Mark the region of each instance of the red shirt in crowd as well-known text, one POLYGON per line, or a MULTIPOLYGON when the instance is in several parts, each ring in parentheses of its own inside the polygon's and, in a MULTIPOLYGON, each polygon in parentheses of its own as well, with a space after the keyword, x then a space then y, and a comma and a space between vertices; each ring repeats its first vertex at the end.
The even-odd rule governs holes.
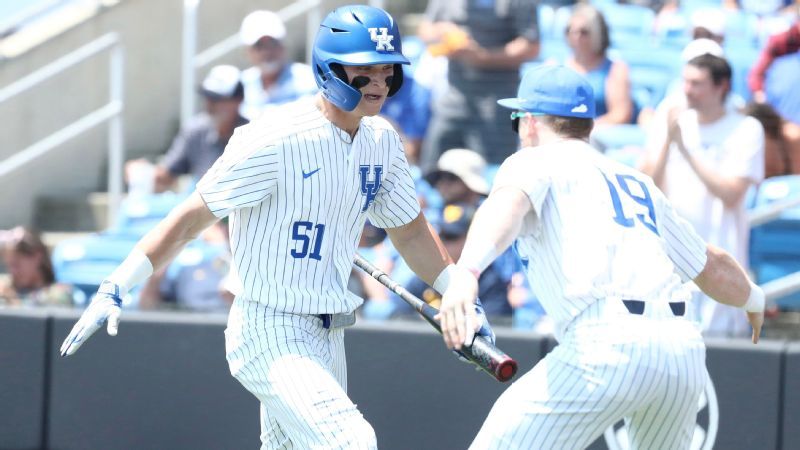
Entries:
POLYGON ((774 59, 784 55, 796 52, 800 49, 800 21, 788 30, 770 37, 765 47, 760 54, 758 59, 748 75, 748 84, 751 92, 758 92, 764 90, 764 84, 766 73, 774 59))

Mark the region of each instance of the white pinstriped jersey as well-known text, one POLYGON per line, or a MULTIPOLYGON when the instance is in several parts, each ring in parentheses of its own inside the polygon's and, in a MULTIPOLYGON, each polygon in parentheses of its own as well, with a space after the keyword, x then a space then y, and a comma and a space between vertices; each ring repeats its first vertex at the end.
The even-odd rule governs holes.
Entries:
POLYGON ((266 305, 279 311, 306 314, 352 312, 362 301, 346 289, 355 251, 366 219, 383 228, 397 227, 409 222, 419 215, 419 206, 399 135, 383 118, 364 117, 354 139, 328 121, 315 105, 316 97, 287 104, 280 109, 280 115, 266 115, 236 130, 223 155, 200 181, 197 188, 212 213, 218 217, 230 216, 229 223, 233 261, 231 272, 234 294, 266 305))
POLYGON ((635 299, 652 302, 687 301, 690 293, 681 284, 696 277, 706 264, 705 244, 686 221, 678 217, 662 193, 646 175, 609 159, 583 141, 567 140, 543 146, 523 149, 508 158, 497 172, 493 191, 508 186, 520 187, 530 199, 533 209, 524 219, 522 230, 515 244, 525 266, 533 289, 549 316, 554 319, 558 336, 575 317, 598 299, 608 298, 635 299))

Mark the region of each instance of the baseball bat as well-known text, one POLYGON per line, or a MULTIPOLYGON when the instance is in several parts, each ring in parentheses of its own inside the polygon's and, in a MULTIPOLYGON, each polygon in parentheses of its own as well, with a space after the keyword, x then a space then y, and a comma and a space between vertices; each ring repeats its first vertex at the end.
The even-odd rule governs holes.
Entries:
MULTIPOLYGON (((476 335, 471 346, 462 346, 461 353, 469 360, 500 382, 506 382, 513 378, 517 371, 517 362, 495 346, 485 337, 476 335)), ((395 293, 410 305, 436 330, 441 333, 440 324, 433 318, 439 311, 422 300, 412 294, 392 279, 384 272, 373 265, 360 255, 356 253, 354 263, 359 268, 395 293)))

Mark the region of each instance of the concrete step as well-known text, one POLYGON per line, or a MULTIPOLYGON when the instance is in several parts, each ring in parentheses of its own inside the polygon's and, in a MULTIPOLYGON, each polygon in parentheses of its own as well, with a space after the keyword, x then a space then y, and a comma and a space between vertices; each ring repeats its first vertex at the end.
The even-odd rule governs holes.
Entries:
POLYGON ((39 230, 45 232, 51 231, 86 232, 100 231, 108 227, 107 213, 109 198, 107 192, 94 192, 87 195, 75 194, 64 195, 50 194, 39 197, 36 202, 34 216, 34 226, 39 230))

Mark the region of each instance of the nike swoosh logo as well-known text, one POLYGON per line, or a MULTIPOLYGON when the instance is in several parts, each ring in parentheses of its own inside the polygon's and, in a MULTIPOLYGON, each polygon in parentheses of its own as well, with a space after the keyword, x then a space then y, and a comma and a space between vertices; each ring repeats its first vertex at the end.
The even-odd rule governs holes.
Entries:
POLYGON ((302 174, 304 179, 308 178, 319 171, 322 168, 319 168, 307 173, 303 171, 302 174))

